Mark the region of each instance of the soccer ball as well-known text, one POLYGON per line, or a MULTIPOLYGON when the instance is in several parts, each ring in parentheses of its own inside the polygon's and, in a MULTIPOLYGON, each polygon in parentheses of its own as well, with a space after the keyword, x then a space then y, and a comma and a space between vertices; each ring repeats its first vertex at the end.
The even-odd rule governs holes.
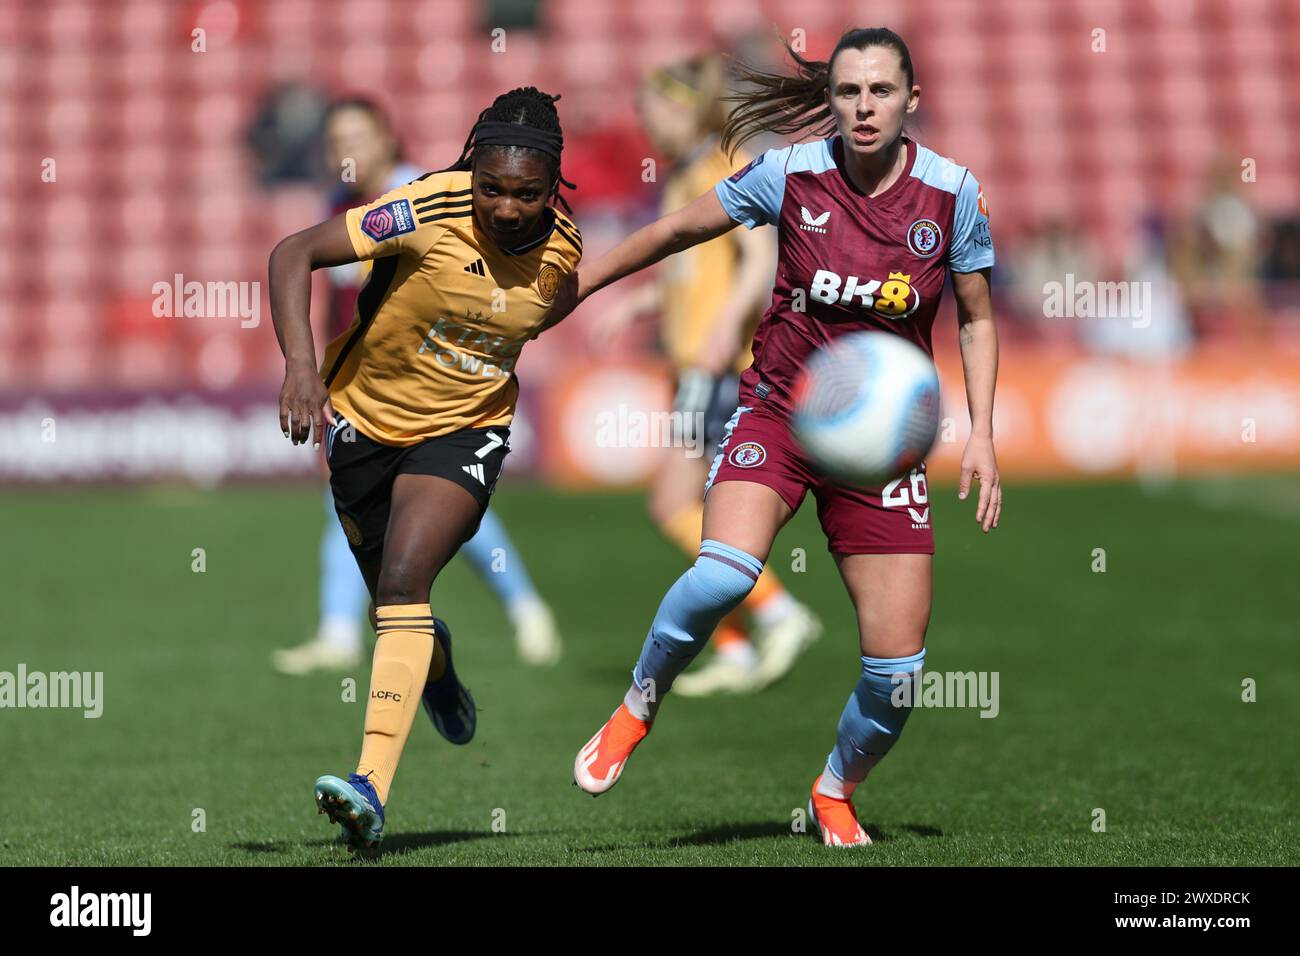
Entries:
POLYGON ((878 487, 908 472, 925 459, 936 439, 940 409, 939 381, 932 361, 920 348, 900 336, 883 332, 851 332, 812 353, 795 385, 792 430, 818 469, 839 480, 864 487, 878 487))

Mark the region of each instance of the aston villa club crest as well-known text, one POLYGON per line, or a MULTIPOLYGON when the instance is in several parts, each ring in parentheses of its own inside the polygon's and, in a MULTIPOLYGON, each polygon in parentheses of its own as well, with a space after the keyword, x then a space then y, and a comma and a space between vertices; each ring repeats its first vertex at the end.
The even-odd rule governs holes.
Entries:
POLYGON ((932 256, 938 249, 942 240, 942 232, 937 223, 930 219, 921 219, 916 221, 909 227, 907 237, 909 247, 913 253, 920 257, 926 258, 932 256))
POLYGON ((728 459, 732 465, 742 468, 753 468, 764 463, 766 456, 766 451, 762 444, 750 440, 737 445, 732 451, 728 459))

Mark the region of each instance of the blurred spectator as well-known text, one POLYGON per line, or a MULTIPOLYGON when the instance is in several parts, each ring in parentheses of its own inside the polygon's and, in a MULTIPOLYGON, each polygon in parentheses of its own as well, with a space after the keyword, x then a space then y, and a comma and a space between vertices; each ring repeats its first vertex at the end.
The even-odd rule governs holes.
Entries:
POLYGON ((1124 280, 1128 306, 1127 314, 1120 316, 1084 318, 1079 325, 1081 343, 1094 351, 1150 360, 1170 359, 1184 356, 1191 348, 1195 338, 1182 291, 1170 270, 1165 223, 1159 215, 1150 214, 1140 223, 1138 239, 1126 264, 1124 280))
POLYGON ((1272 227, 1269 242, 1262 269, 1262 276, 1269 281, 1282 281, 1286 282, 1300 280, 1300 218, 1275 222, 1272 227))
POLYGON ((534 29, 537 25, 541 0, 487 0, 483 5, 484 23, 490 24, 494 28, 511 28, 534 29))
MULTIPOLYGON (((335 101, 327 109, 323 126, 323 157, 333 183, 327 194, 320 219, 328 219, 356 206, 371 202, 387 192, 420 176, 423 170, 402 161, 402 147, 387 115, 376 102, 364 97, 350 97, 335 101)), ((334 266, 327 271, 332 291, 324 341, 328 343, 348 329, 354 319, 357 300, 372 267, 369 260, 334 266)))
POLYGON ((1261 228, 1259 217, 1242 196, 1239 168, 1234 160, 1225 157, 1215 164, 1207 179, 1205 193, 1189 219, 1175 233, 1171 246, 1171 263, 1185 301, 1189 304, 1199 335, 1210 338, 1266 336, 1268 329, 1268 318, 1261 290, 1261 228))
POLYGON ((1285 219, 1273 222, 1262 268, 1262 276, 1266 281, 1265 292, 1269 305, 1279 317, 1292 319, 1289 330, 1293 335, 1300 329, 1296 324, 1296 320, 1300 320, 1300 219, 1285 219))
POLYGON ((248 141, 257 163, 257 179, 262 186, 315 180, 320 174, 320 134, 327 107, 326 97, 317 89, 298 82, 293 82, 272 89, 257 106, 248 135, 248 141))
POLYGON ((1067 275, 1073 275, 1076 281, 1096 281, 1099 277, 1098 258, 1090 241, 1074 222, 1059 214, 1049 214, 1040 221, 1016 254, 1009 256, 1005 266, 1000 261, 993 274, 1009 275, 1008 295, 1014 308, 1013 321, 1005 326, 1010 339, 1037 338, 1066 343, 1073 342, 1076 328, 1071 320, 1045 316, 1045 287, 1048 283, 1065 283, 1067 275))

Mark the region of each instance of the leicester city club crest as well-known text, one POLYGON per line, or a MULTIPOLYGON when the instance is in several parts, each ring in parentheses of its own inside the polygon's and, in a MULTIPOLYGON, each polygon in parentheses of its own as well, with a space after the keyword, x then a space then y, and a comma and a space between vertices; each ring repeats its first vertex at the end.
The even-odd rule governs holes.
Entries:
POLYGON ((554 300, 560 281, 560 272, 557 266, 551 263, 546 263, 540 271, 537 282, 539 295, 542 301, 549 304, 554 300))
POLYGON ((339 513, 339 520, 349 544, 355 547, 359 547, 362 543, 363 537, 362 532, 357 522, 350 515, 339 513))

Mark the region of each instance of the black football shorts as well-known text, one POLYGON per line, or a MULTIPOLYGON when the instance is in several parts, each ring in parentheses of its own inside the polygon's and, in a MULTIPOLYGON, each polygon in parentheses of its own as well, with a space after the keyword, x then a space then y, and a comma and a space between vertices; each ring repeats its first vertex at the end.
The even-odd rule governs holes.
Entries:
POLYGON ((384 445, 367 437, 336 413, 336 424, 327 430, 326 452, 335 507, 351 548, 360 561, 377 562, 382 555, 391 506, 392 486, 399 474, 416 474, 438 476, 457 483, 471 493, 480 504, 480 520, 487 507, 509 449, 509 428, 497 426, 465 429, 403 447, 384 445))

